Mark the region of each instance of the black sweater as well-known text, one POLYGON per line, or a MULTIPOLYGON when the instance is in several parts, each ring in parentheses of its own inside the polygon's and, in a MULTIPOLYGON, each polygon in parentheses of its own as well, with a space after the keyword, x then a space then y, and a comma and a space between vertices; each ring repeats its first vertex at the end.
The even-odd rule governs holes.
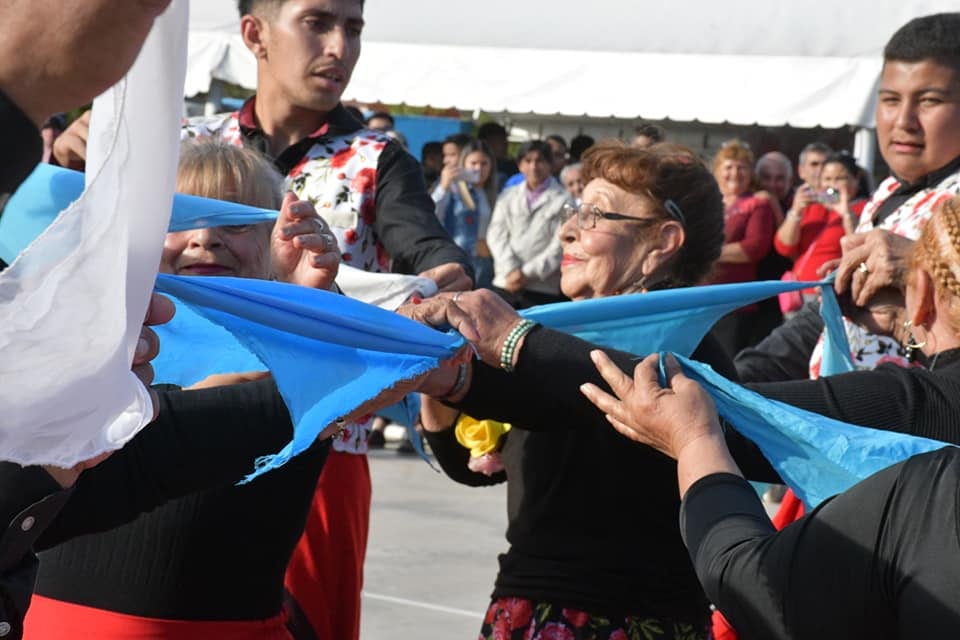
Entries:
MULTIPOLYGON (((611 616, 629 614, 674 618, 695 623, 706 622, 709 610, 679 535, 675 462, 648 447, 630 441, 616 432, 578 389, 586 380, 607 388, 588 356, 593 344, 541 327, 528 334, 514 375, 478 363, 470 390, 458 408, 472 416, 512 422, 513 426, 502 452, 506 471, 491 478, 467 470, 468 451, 457 443, 451 430, 426 435, 445 472, 457 481, 476 486, 508 480, 508 551, 502 555, 493 597, 524 597, 611 616)), ((731 363, 717 343, 708 336, 693 355, 728 376, 734 376, 731 363)), ((607 350, 624 370, 633 371, 635 356, 607 350)))
POLYGON ((279 450, 291 438, 292 428, 287 411, 271 380, 202 391, 161 392, 161 417, 105 462, 83 474, 65 508, 37 544, 42 549, 82 533, 102 530, 136 519, 112 530, 75 537, 43 552, 36 592, 51 598, 133 615, 182 620, 257 620, 277 615, 281 608, 285 567, 303 528, 319 474, 329 448, 329 440, 317 444, 282 467, 242 486, 233 485, 253 469, 256 457, 279 450))
POLYGON ((775 532, 753 489, 741 478, 728 474, 712 474, 692 485, 683 500, 681 527, 699 576, 710 598, 727 617, 744 640, 843 640, 854 639, 956 638, 960 622, 960 450, 950 447, 915 457, 873 475, 779 532, 775 532))

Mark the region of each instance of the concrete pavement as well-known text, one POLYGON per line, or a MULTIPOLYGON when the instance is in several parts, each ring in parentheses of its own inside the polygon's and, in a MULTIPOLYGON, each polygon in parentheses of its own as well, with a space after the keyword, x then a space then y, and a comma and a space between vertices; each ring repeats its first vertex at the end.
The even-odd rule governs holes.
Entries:
POLYGON ((393 640, 401 638, 424 640, 476 639, 492 589, 497 567, 497 554, 506 549, 505 533, 506 523, 505 485, 485 488, 471 488, 456 483, 415 456, 401 456, 389 448, 371 452, 369 460, 373 482, 373 499, 370 536, 366 561, 361 630, 361 640, 393 640))

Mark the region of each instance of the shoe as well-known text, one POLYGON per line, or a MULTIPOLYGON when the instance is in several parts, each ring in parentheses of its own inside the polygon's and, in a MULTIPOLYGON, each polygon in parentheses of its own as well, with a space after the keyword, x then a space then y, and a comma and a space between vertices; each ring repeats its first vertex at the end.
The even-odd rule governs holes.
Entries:
POLYGON ((398 454, 405 455, 409 455, 417 453, 412 442, 408 436, 405 436, 398 445, 396 450, 398 454))
POLYGON ((367 444, 369 449, 384 449, 386 442, 384 434, 382 430, 373 430, 369 432, 367 444))

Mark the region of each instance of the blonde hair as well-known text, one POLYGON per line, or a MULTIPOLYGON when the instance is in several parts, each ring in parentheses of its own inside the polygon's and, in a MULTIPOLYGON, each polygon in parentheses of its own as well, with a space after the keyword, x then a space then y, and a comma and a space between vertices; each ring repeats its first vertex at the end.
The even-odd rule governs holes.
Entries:
POLYGON ((960 332, 960 195, 945 200, 935 208, 933 214, 924 226, 914 246, 909 263, 910 269, 922 269, 930 275, 933 282, 937 298, 948 305, 948 321, 954 330, 960 332))
POLYGON ((255 150, 236 146, 219 139, 189 139, 181 146, 176 185, 177 192, 229 201, 267 209, 279 209, 282 201, 283 187, 283 178, 267 158, 255 150))

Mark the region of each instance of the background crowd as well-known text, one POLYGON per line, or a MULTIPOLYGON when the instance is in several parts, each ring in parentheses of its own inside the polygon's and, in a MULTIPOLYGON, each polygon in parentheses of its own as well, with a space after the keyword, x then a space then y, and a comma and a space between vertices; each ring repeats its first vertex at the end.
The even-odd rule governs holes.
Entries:
MULTIPOLYGON (((277 387, 266 371, 213 376, 189 388, 155 387, 156 421, 113 455, 89 460, 70 470, 0 464, 0 507, 10 523, 0 540, 1 636, 59 639, 83 632, 97 638, 357 639, 371 496, 367 448, 378 445, 376 414, 408 393, 421 393, 421 428, 447 476, 472 487, 507 482, 508 542, 480 631, 481 639, 698 639, 739 633, 750 638, 950 637, 960 629, 957 454, 949 448, 889 468, 804 516, 801 505, 771 525, 745 477, 769 483, 781 479, 734 423, 722 425, 708 397, 671 362, 605 349, 522 318, 516 310, 538 305, 761 279, 816 281, 834 269, 856 372, 819 379, 823 326, 816 287, 730 312, 702 339, 693 356, 762 395, 853 424, 960 443, 957 419, 960 312, 960 13, 918 17, 894 33, 885 50, 876 115, 879 150, 893 174, 876 187, 848 153, 812 142, 793 160, 776 151, 758 157, 736 138, 705 159, 648 123, 623 142, 549 136, 512 147, 505 127, 493 122, 424 146, 418 163, 387 111, 364 114, 339 100, 360 54, 364 4, 358 0, 240 0, 241 36, 258 61, 258 91, 236 111, 183 122, 178 190, 279 210, 277 222, 184 230, 166 235, 161 273, 267 279, 343 294, 351 270, 373 274, 382 284, 429 283, 389 309, 428 326, 456 328, 471 344, 439 367, 378 395, 328 426, 307 453, 248 485, 235 484, 260 456, 288 440, 293 425, 277 387), (497 424, 498 437, 478 456, 464 445, 464 428, 478 420, 497 424), (571 517, 571 505, 591 504, 588 516, 571 517)), ((12 139, 25 142, 4 164, 3 191, 11 192, 39 161, 85 169, 90 112, 67 124, 51 114, 82 105, 125 73, 164 2, 131 3, 107 25, 129 24, 108 63, 79 45, 101 35, 115 2, 70 0, 88 21, 75 25, 61 59, 35 61, 41 70, 66 69, 71 80, 40 89, 30 74, 0 57, 1 112, 12 139), (70 61, 84 53, 104 65, 95 73, 70 61)), ((38 34, 19 0, 0 23, 27 42, 38 34)), ((143 367, 157 352, 156 335, 146 327, 133 364, 146 385, 153 375, 143 367)), ((144 324, 170 319, 170 308, 161 298, 144 324)))

